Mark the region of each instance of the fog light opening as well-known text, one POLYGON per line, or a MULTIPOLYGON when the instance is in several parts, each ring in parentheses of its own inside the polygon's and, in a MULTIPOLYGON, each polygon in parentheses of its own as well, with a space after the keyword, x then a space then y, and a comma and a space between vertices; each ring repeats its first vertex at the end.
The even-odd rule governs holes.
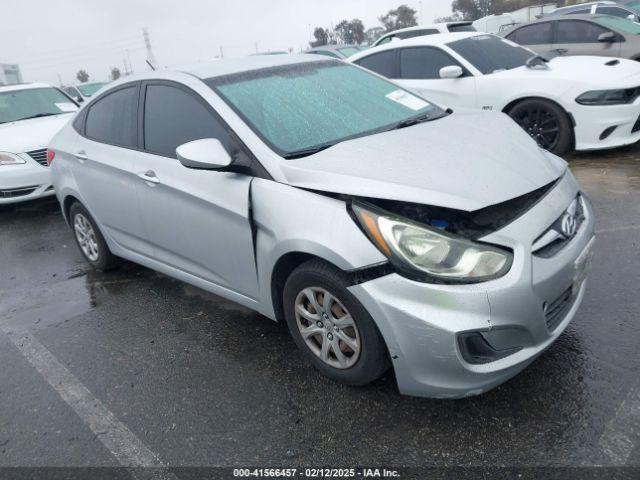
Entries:
POLYGON ((614 125, 607 128, 601 133, 599 138, 601 141, 604 140, 610 136, 617 127, 617 126, 614 125))

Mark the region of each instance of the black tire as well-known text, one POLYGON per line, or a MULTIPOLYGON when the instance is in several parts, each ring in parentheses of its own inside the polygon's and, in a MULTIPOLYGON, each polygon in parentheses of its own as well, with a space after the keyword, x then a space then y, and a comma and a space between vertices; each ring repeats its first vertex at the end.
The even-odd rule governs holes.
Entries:
POLYGON ((102 272, 110 270, 116 267, 118 263, 117 257, 114 256, 109 249, 103 236, 89 212, 78 202, 74 202, 69 209, 69 222, 77 245, 84 259, 96 270, 102 272), (90 224, 94 234, 97 245, 97 251, 98 255, 96 259, 89 258, 81 246, 74 227, 77 215, 82 215, 90 224))
POLYGON ((574 147, 574 133, 572 123, 566 112, 559 106, 553 102, 543 99, 529 99, 518 102, 507 113, 517 123, 537 142, 539 146, 555 154, 560 155, 570 152, 574 147))
POLYGON ((286 321, 293 339, 310 363, 325 376, 337 382, 353 386, 360 386, 365 385, 377 379, 388 369, 390 364, 385 343, 373 320, 364 307, 347 289, 351 284, 348 275, 331 265, 319 259, 315 259, 306 262, 295 269, 286 281, 283 291, 284 310, 286 321), (353 319, 359 333, 360 349, 357 359, 353 365, 345 369, 336 368, 329 365, 322 360, 312 351, 303 338, 298 327, 295 314, 295 303, 299 293, 304 289, 310 287, 325 289, 333 295, 346 309, 353 319))

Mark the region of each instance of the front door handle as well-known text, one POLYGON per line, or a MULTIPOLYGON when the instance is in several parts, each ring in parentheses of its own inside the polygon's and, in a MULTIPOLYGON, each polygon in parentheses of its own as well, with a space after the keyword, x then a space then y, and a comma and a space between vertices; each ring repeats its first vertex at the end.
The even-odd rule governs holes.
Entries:
POLYGON ((82 163, 87 160, 88 160, 88 157, 85 151, 84 150, 80 150, 82 151, 79 151, 74 155, 76 159, 80 161, 82 163))
POLYGON ((159 178, 156 175, 154 171, 150 170, 144 172, 138 173, 138 177, 139 177, 147 182, 155 184, 159 184, 160 182, 159 178))

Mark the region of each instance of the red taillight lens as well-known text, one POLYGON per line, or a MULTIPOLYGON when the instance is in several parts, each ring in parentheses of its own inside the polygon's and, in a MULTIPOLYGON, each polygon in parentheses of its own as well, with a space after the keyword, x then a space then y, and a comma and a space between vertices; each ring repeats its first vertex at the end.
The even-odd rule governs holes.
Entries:
POLYGON ((55 157, 55 151, 51 150, 47 150, 46 159, 48 167, 49 166, 51 165, 55 157))

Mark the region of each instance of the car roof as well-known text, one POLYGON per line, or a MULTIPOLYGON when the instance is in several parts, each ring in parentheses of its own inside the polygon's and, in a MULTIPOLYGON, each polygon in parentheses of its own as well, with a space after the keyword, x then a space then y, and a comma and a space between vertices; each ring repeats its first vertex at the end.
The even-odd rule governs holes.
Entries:
POLYGON ((465 25, 470 25, 474 22, 468 21, 457 21, 453 22, 447 22, 435 23, 423 25, 408 27, 396 30, 383 34, 380 38, 382 38, 386 36, 404 32, 408 32, 412 31, 437 28, 438 29, 450 26, 465 25))
MULTIPOLYGON (((603 18, 607 18, 613 16, 604 14, 569 14, 556 17, 543 17, 531 23, 541 23, 547 21, 564 21, 572 19, 575 19, 591 21, 603 18)), ((515 28, 520 28, 529 24, 524 24, 523 25, 519 25, 515 28)), ((618 17, 613 17, 614 18, 620 18, 618 17)))
MULTIPOLYGON (((290 65, 313 62, 324 61, 328 61, 327 57, 305 54, 288 54, 286 55, 274 55, 252 56, 237 58, 223 59, 200 63, 194 65, 171 69, 169 70, 187 73, 203 79, 254 70, 279 66, 290 65)), ((153 71, 144 76, 153 77, 153 71)))
POLYGON ((565 11, 569 11, 575 9, 580 9, 585 7, 589 7, 595 5, 616 5, 617 2, 609 0, 602 0, 598 1, 595 1, 575 4, 557 8, 550 13, 560 12, 565 11))
POLYGON ((306 52, 310 52, 320 50, 325 50, 329 51, 338 50, 345 48, 361 48, 360 45, 352 44, 340 44, 336 45, 324 45, 316 47, 311 48, 306 52))
POLYGON ((50 85, 45 83, 34 82, 32 83, 26 83, 0 86, 0 91, 2 92, 20 90, 32 89, 41 88, 55 88, 50 85))
POLYGON ((429 35, 405 39, 399 42, 386 43, 363 51, 353 55, 347 60, 351 61, 359 59, 374 53, 392 49, 416 46, 441 46, 451 42, 471 37, 493 35, 483 32, 457 32, 453 33, 446 33, 435 35, 429 35))

